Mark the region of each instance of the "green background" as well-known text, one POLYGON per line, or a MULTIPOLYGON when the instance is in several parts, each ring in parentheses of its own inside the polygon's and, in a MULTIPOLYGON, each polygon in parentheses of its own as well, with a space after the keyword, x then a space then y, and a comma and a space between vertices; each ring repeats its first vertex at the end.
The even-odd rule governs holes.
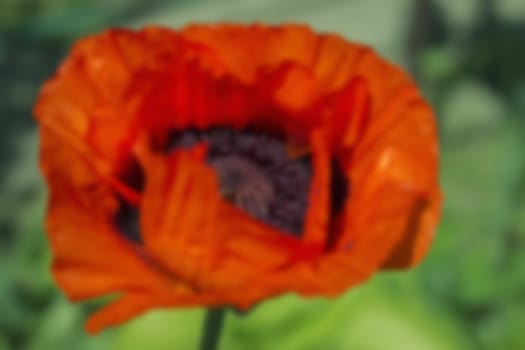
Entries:
POLYGON ((278 23, 288 21, 308 23, 318 30, 337 32, 352 40, 365 42, 412 73, 437 111, 441 143, 441 179, 445 194, 444 214, 431 253, 418 268, 407 272, 381 273, 365 284, 334 300, 315 299, 305 300, 289 295, 263 303, 247 316, 230 313, 227 318, 220 349, 299 349, 412 350, 525 349, 525 103, 525 1, 519 0, 232 0, 217 1, 116 0, 1 0, 0 8, 0 350, 140 350, 195 349, 204 313, 202 309, 153 311, 118 328, 92 338, 83 332, 83 322, 91 306, 69 304, 55 286, 49 274, 50 253, 43 231, 46 192, 36 166, 37 140, 31 110, 40 85, 52 74, 74 40, 81 36, 112 26, 139 27, 150 23, 178 27, 190 22, 230 21, 278 23))

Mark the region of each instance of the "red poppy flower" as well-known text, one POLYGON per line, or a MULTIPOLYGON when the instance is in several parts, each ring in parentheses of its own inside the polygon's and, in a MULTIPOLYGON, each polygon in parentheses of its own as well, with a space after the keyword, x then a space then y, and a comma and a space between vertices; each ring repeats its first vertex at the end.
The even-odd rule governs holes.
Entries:
POLYGON ((192 25, 178 32, 161 28, 147 28, 140 31, 112 30, 79 41, 56 74, 43 88, 34 111, 40 124, 41 144, 40 162, 50 190, 47 228, 54 256, 52 269, 55 279, 72 301, 116 293, 119 298, 93 315, 86 326, 92 332, 120 323, 150 308, 229 305, 244 309, 263 299, 290 291, 306 296, 334 296, 362 282, 380 269, 414 266, 429 248, 438 217, 441 199, 437 178, 437 139, 432 112, 409 77, 397 67, 381 59, 372 50, 330 34, 317 35, 305 26, 192 25))

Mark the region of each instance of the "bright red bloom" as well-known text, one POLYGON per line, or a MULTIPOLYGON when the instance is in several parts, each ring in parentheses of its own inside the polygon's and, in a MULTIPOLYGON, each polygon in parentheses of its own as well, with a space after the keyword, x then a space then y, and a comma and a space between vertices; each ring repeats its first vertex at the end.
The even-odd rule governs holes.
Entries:
POLYGON ((438 153, 435 122, 431 110, 408 75, 380 58, 370 48, 347 42, 337 35, 317 35, 305 26, 289 25, 278 27, 230 25, 192 25, 178 32, 160 28, 147 28, 141 31, 113 30, 79 41, 56 74, 43 88, 35 110, 41 133, 41 166, 50 190, 47 229, 54 253, 53 273, 60 287, 75 301, 117 292, 121 297, 92 316, 86 327, 92 332, 124 321, 150 308, 165 307, 233 305, 244 309, 265 298, 290 291, 306 296, 335 296, 360 283, 380 269, 414 266, 426 254, 438 219, 441 199, 437 178, 438 153), (261 130, 277 136, 271 146, 286 145, 285 163, 303 167, 310 178, 304 198, 299 198, 289 216, 304 212, 304 216, 280 218, 279 210, 269 207, 270 200, 278 204, 274 181, 292 181, 288 175, 269 175, 240 156, 210 156, 221 144, 209 130, 220 126, 224 136, 257 141, 261 130), (140 225, 140 240, 130 239, 132 230, 117 223, 120 215, 140 225), (199 141, 184 147, 174 139, 176 133, 185 137, 198 135, 199 141), (228 183, 237 169, 246 177, 247 187, 228 183), (282 227, 300 227, 294 236, 282 227), (228 195, 231 185, 233 197, 248 198, 247 204, 228 195))

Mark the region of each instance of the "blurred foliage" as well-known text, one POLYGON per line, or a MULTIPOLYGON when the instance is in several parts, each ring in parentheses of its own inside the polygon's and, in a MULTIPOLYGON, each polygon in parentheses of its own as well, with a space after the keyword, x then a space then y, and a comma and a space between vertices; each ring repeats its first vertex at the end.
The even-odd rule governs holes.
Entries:
POLYGON ((3 0, 0 4, 0 192, 0 350, 132 350, 145 348, 159 350, 196 348, 204 310, 161 310, 149 313, 116 329, 91 338, 84 333, 82 324, 92 305, 70 305, 56 288, 49 273, 50 254, 43 229, 46 194, 36 167, 37 143, 31 109, 40 85, 54 70, 73 40, 82 35, 118 25, 137 26, 150 23, 178 26, 191 21, 304 21, 323 31, 335 31, 374 46, 379 52, 411 70, 435 108, 441 129, 442 179, 446 198, 443 219, 430 255, 420 267, 409 272, 379 274, 368 283, 335 300, 303 300, 294 296, 286 296, 263 303, 247 315, 229 313, 222 342, 222 349, 340 349, 381 350, 385 349, 444 350, 462 349, 515 350, 525 349, 525 162, 522 151, 525 147, 525 3, 521 0, 395 0, 300 0, 281 1, 273 0, 174 1, 158 0, 146 2, 138 0, 3 0))

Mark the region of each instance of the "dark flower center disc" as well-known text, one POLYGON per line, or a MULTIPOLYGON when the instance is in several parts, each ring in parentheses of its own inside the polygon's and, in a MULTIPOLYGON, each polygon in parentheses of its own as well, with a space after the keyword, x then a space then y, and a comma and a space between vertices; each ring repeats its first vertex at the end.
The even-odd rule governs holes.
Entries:
MULTIPOLYGON (((171 136, 167 152, 190 148, 202 142, 207 144, 207 162, 216 172, 222 197, 254 218, 286 233, 298 236, 302 233, 304 224, 312 175, 311 157, 294 158, 289 155, 282 139, 271 134, 248 130, 240 131, 226 127, 217 127, 205 130, 191 129, 176 132, 171 136)), ((139 214, 138 209, 123 201, 116 217, 116 225, 127 238, 139 244, 142 242, 138 219, 139 214)), ((127 174, 132 178, 140 174, 127 174)))
POLYGON ((208 147, 208 157, 207 162, 215 169, 219 182, 220 192, 224 199, 229 201, 253 217, 287 233, 298 235, 302 233, 307 204, 312 173, 310 157, 298 158, 290 157, 282 140, 270 134, 253 131, 239 131, 224 127, 205 130, 192 129, 175 133, 170 144, 170 151, 182 148, 188 148, 204 141, 208 147))

